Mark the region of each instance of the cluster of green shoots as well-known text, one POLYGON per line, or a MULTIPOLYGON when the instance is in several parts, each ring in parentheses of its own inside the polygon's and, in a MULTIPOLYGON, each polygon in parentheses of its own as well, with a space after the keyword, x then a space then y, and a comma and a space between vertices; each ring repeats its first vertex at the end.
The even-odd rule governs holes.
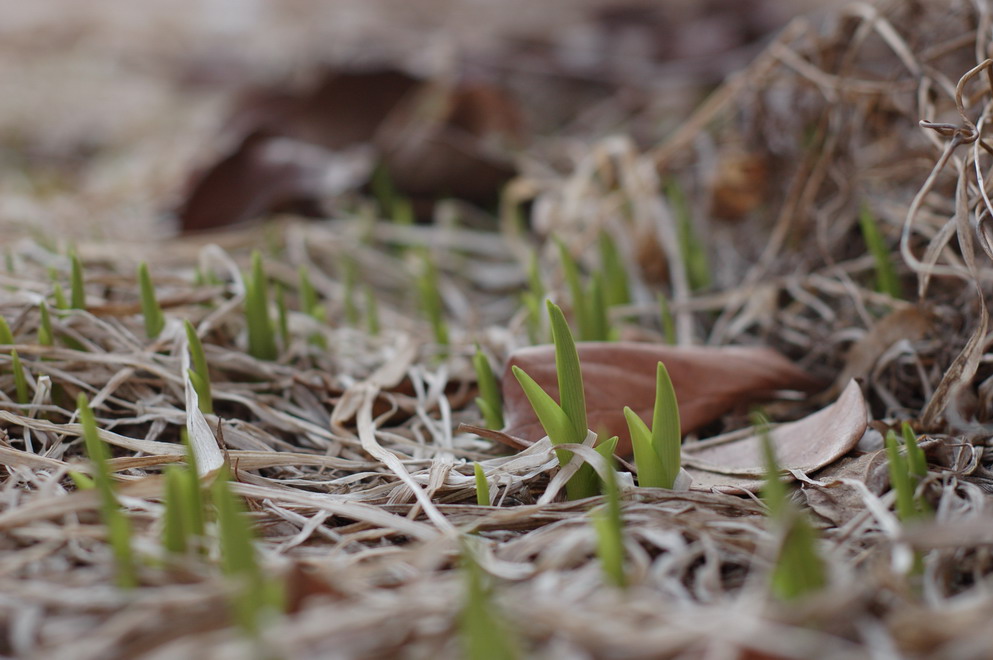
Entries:
MULTIPOLYGON (((184 562, 206 555, 211 540, 206 521, 213 520, 213 538, 219 551, 221 572, 232 582, 234 589, 230 602, 233 619, 248 633, 257 633, 265 618, 284 610, 282 585, 264 574, 256 556, 252 528, 241 501, 232 491, 226 465, 217 476, 209 489, 209 497, 204 497, 191 446, 186 442, 186 466, 170 465, 164 472, 165 487, 162 544, 169 562, 184 562)), ((94 415, 85 394, 80 394, 77 403, 83 438, 92 469, 92 477, 76 472, 70 474, 80 490, 95 490, 99 495, 99 509, 114 557, 118 586, 134 589, 139 583, 139 558, 134 554, 130 521, 120 504, 110 467, 110 452, 100 436, 94 415)))
POLYGON ((928 473, 927 461, 923 451, 918 445, 916 436, 909 424, 905 422, 901 429, 904 442, 904 454, 900 451, 896 433, 892 429, 888 431, 885 440, 891 486, 895 493, 897 515, 904 522, 929 516, 931 512, 928 502, 917 494, 917 487, 928 473))
MULTIPOLYGON (((562 241, 557 242, 565 283, 569 290, 572 307, 581 341, 609 341, 617 335, 610 321, 609 309, 614 306, 628 304, 631 299, 627 273, 615 243, 607 232, 601 232, 599 240, 601 270, 591 273, 588 284, 583 284, 579 264, 562 241)), ((538 294, 532 282, 531 300, 538 294)))

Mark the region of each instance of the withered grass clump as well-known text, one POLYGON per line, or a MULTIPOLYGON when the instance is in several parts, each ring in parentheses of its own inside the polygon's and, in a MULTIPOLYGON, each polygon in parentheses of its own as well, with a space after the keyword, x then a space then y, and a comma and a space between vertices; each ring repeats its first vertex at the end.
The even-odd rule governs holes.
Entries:
MULTIPOLYGON (((795 20, 664 136, 576 141, 573 134, 542 136, 497 209, 504 219, 527 208, 529 231, 456 203, 458 223, 425 225, 367 217, 362 199, 344 199, 332 219, 309 223, 292 218, 196 238, 78 241, 73 250, 60 230, 64 201, 95 218, 115 186, 137 185, 84 143, 26 158, 46 174, 0 186, 25 204, 0 205, 1 222, 35 208, 53 208, 52 226, 11 230, 0 284, 0 651, 3 656, 96 658, 245 657, 251 650, 275 657, 485 657, 491 620, 507 631, 500 657, 986 657, 992 645, 989 547, 991 379, 987 301, 993 276, 990 187, 993 70, 986 59, 993 11, 984 3, 929 1, 827 9, 822 21, 795 20), (819 396, 771 403, 764 412, 776 422, 798 419, 830 402, 852 377, 860 379, 875 422, 856 451, 816 474, 788 474, 795 488, 766 501, 744 494, 637 487, 620 460, 605 499, 593 470, 609 462, 582 444, 592 429, 573 427, 581 401, 563 401, 559 427, 583 464, 567 485, 549 439, 518 450, 457 430, 460 423, 483 426, 475 391, 495 409, 495 383, 472 367, 477 344, 499 360, 515 348, 562 332, 567 319, 588 338, 624 337, 684 344, 772 345, 828 384, 819 396), (232 478, 213 487, 223 512, 190 523, 175 514, 182 487, 185 429, 200 441, 213 435, 232 478), (785 565, 809 566, 814 550, 824 565, 801 580, 781 577, 785 565), (802 508, 803 550, 788 552, 789 523, 802 508), (235 555, 192 539, 219 535, 241 539, 235 555), (548 324, 545 299, 564 308, 548 324)), ((705 437, 748 426, 748 410, 738 410, 708 428, 705 437)), ((645 102, 631 124, 657 126, 658 104, 645 102)), ((618 104, 578 118, 568 131, 625 109, 618 104)), ((133 154, 161 153, 171 138, 155 135, 133 154)))

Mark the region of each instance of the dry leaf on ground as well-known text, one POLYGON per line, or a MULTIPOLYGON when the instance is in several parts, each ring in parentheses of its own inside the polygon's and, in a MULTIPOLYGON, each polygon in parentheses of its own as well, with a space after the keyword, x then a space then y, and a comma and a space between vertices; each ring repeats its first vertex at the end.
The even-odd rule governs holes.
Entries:
MULTIPOLYGON (((679 405, 682 430, 685 434, 699 428, 738 406, 768 397, 776 390, 790 389, 811 390, 818 386, 818 382, 779 353, 767 348, 741 347, 677 347, 629 342, 600 343, 590 342, 577 344, 582 369, 590 429, 619 437, 618 454, 630 455, 631 447, 622 409, 627 405, 650 424, 655 398, 656 366, 659 361, 665 364, 673 383, 679 405)), ((502 381, 507 434, 535 441, 545 435, 518 382, 511 373, 511 366, 519 366, 557 400, 558 392, 553 346, 545 345, 518 350, 510 356, 502 381)))
MULTIPOLYGON (((836 401, 825 408, 797 421, 780 425, 770 430, 769 435, 775 448, 778 461, 785 470, 794 469, 809 473, 828 465, 853 449, 865 431, 868 423, 868 410, 860 388, 855 381, 851 381, 836 401)), ((694 479, 693 488, 727 492, 754 491, 761 487, 765 472, 760 436, 755 432, 743 437, 741 433, 734 434, 684 446, 683 451, 684 466, 694 479)))

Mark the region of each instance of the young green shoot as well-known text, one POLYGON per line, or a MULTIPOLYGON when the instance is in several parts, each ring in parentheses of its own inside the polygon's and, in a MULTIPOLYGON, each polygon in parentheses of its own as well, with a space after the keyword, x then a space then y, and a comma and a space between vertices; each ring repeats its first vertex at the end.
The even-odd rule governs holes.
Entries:
POLYGON ((252 254, 251 261, 251 272, 245 278, 245 310, 248 334, 248 350, 250 355, 260 360, 274 360, 279 356, 275 338, 275 331, 269 311, 268 281, 264 271, 261 253, 256 249, 252 254))
POLYGON ((923 451, 919 446, 917 442, 917 437, 909 423, 903 422, 901 429, 907 454, 909 473, 918 480, 925 478, 928 473, 928 466, 926 457, 923 451))
POLYGON ((86 305, 86 300, 82 264, 76 252, 72 251, 70 256, 71 262, 71 307, 74 309, 85 309, 86 305))
POLYGON ((686 272, 690 287, 694 291, 699 291, 710 287, 712 281, 710 267, 704 246, 695 234, 692 215, 683 190, 674 180, 670 180, 665 187, 666 197, 672 207, 675 216, 680 252, 684 261, 686 272))
POLYGON ((589 341, 595 340, 590 314, 588 310, 586 293, 581 281, 579 265, 564 242, 556 237, 555 241, 558 248, 565 282, 569 290, 573 313, 578 328, 580 340, 589 341))
POLYGON ((11 368, 13 376, 15 388, 16 400, 18 404, 25 405, 31 402, 31 398, 23 365, 18 353, 16 350, 11 350, 11 368))
POLYGON ((465 594, 459 618, 459 627, 463 656, 467 660, 514 660, 521 657, 516 641, 493 602, 492 588, 488 583, 488 578, 474 556, 468 542, 464 540, 461 558, 461 565, 465 583, 465 594))
POLYGON ((165 327, 165 321, 162 309, 157 300, 147 264, 144 260, 139 264, 137 272, 140 294, 140 300, 146 334, 149 339, 156 339, 165 327))
POLYGON ((0 316, 0 345, 12 345, 15 343, 13 334, 8 323, 4 317, 0 316))
POLYGON ((664 293, 660 292, 658 295, 658 301, 660 316, 660 324, 666 344, 673 345, 677 345, 677 337, 675 321, 670 307, 669 302, 664 293))
POLYGON ((310 316, 318 320, 323 320, 324 315, 324 311, 318 300, 318 296, 311 280, 308 269, 306 265, 301 264, 298 269, 299 291, 299 298, 301 311, 310 316))
POLYGON ((899 279, 894 266, 890 252, 880 231, 875 217, 868 206, 863 206, 860 212, 859 221, 862 235, 868 249, 873 258, 875 267, 875 287, 877 291, 896 299, 902 298, 902 290, 899 279))
POLYGON ((766 481, 762 496, 769 509, 769 514, 781 531, 777 559, 771 575, 771 587, 773 594, 782 600, 790 600, 810 594, 823 588, 827 582, 825 567, 816 547, 817 535, 808 518, 791 503, 786 484, 781 480, 779 467, 765 422, 758 424, 766 466, 766 481))
MULTIPOLYGON (((607 479, 603 482, 604 506, 596 509, 591 513, 593 526, 597 536, 597 552, 606 580, 617 587, 622 588, 628 586, 624 566, 623 520, 621 514, 620 501, 612 452, 606 457, 609 467, 607 479)), ((608 444, 616 445, 616 438, 612 438, 613 442, 608 444)))
POLYGON ((897 514, 901 521, 905 522, 925 516, 929 511, 926 502, 918 500, 915 495, 916 486, 921 477, 914 473, 921 471, 920 463, 924 461, 923 469, 925 476, 927 471, 926 462, 911 429, 909 434, 911 438, 906 447, 906 456, 900 451, 896 432, 891 429, 887 433, 885 440, 885 446, 888 460, 891 488, 895 493, 897 514))
POLYGON ((598 245, 600 253, 601 271, 603 275, 605 305, 609 307, 631 303, 631 297, 627 271, 622 258, 615 242, 607 231, 601 231, 598 245))
POLYGON ((627 422, 631 439, 635 462, 638 472, 638 482, 641 487, 673 488, 681 466, 681 436, 679 410, 671 380, 663 363, 659 362, 657 366, 656 393, 651 431, 641 418, 629 407, 624 407, 624 415, 627 422))
POLYGON ((258 633, 266 617, 284 610, 282 585, 266 576, 258 562, 254 546, 252 526, 244 510, 244 506, 240 498, 232 492, 229 483, 229 475, 225 466, 220 472, 211 487, 211 496, 216 510, 222 572, 230 579, 238 582, 238 592, 232 600, 231 605, 236 622, 248 633, 254 635, 258 633))
POLYGON ((183 554, 187 551, 189 540, 189 530, 186 523, 187 514, 183 495, 183 491, 186 484, 185 471, 180 465, 169 465, 164 469, 165 487, 163 535, 163 546, 167 552, 174 554, 183 554))
POLYGON ((435 340, 440 345, 445 346, 449 345, 449 334, 448 327, 443 314, 443 304, 439 288, 439 277, 437 267, 426 249, 422 255, 422 267, 416 283, 420 305, 432 328, 435 340))
POLYGON ((371 287, 365 285, 364 290, 364 301, 366 321, 366 328, 370 335, 375 336, 379 334, 380 330, 380 324, 378 306, 377 300, 371 287))
POLYGON ((548 340, 543 323, 544 317, 542 310, 542 303, 547 295, 541 280, 540 270, 537 253, 533 253, 528 270, 528 277, 529 289, 522 294, 522 303, 527 311, 526 323, 529 340, 534 344, 540 344, 548 340))
POLYGON ((69 303, 65 295, 64 290, 60 282, 55 278, 59 277, 53 268, 51 272, 53 290, 52 295, 55 309, 60 310, 68 310, 70 307, 69 303))
MULTIPOLYGON (((561 403, 557 403, 535 381, 516 365, 512 369, 552 444, 557 445, 569 443, 581 444, 585 440, 588 430, 584 391, 578 355, 571 332, 560 308, 549 301, 547 305, 555 348, 556 369, 561 403)), ((571 500, 584 498, 597 494, 597 482, 595 473, 590 465, 584 465, 566 484, 567 497, 571 500)), ((560 463, 563 467, 572 459, 573 453, 566 450, 555 450, 560 463)))
POLYGON ((45 301, 40 301, 39 306, 40 319, 37 334, 38 344, 44 346, 53 346, 54 342, 54 334, 51 322, 48 306, 45 301))
POLYGON ((120 507, 114 492, 112 477, 108 466, 109 452, 104 442, 100 439, 95 419, 85 393, 80 393, 77 400, 79 418, 86 450, 94 469, 94 484, 100 495, 100 506, 101 516, 106 527, 110 543, 115 559, 118 585, 124 588, 131 588, 137 585, 137 578, 131 546, 131 528, 130 521, 120 507))
POLYGON ((213 414, 211 386, 207 362, 203 348, 196 330, 190 321, 186 320, 184 325, 187 337, 191 361, 191 367, 188 373, 192 385, 198 396, 200 410, 205 414, 213 414))
POLYGON ((473 357, 472 361, 475 369, 479 394, 475 401, 483 415, 487 428, 498 430, 504 427, 504 422, 502 406, 502 400, 499 390, 499 386, 488 359, 483 353, 481 349, 477 346, 476 352, 473 357))
POLYGON ((490 495, 488 483, 482 466, 478 463, 474 463, 474 474, 477 500, 477 504, 481 506, 490 506, 490 495))

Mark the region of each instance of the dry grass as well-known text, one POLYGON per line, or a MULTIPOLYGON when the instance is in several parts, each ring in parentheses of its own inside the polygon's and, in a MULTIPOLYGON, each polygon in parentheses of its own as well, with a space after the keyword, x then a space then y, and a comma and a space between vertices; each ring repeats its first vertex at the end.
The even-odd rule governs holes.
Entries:
MULTIPOLYGON (((993 9, 985 2, 855 5, 814 24, 800 18, 655 147, 615 137, 584 144, 555 135, 538 141, 506 203, 529 201, 536 235, 567 235, 577 253, 593 258, 599 230, 610 229, 632 263, 636 303, 625 312, 627 335, 659 339, 655 295, 666 272, 679 338, 686 343, 772 345, 837 387, 859 376, 876 421, 855 455, 802 481, 801 499, 814 511, 831 577, 829 589, 797 604, 780 604, 768 593, 767 578, 775 537, 758 500, 714 493, 630 489, 623 502, 630 589, 621 592, 604 585, 587 511, 599 501, 549 501, 558 464, 545 442, 513 456, 483 438, 455 431, 459 423, 479 424, 470 359, 477 341, 502 358, 527 339, 517 297, 534 242, 504 217, 498 231, 481 227, 479 213, 453 206, 470 227, 400 226, 356 212, 313 224, 295 219, 204 237, 152 240, 154 209, 170 197, 217 100, 198 91, 171 121, 193 128, 173 144, 167 129, 105 124, 112 155, 54 151, 5 166, 0 207, 11 268, 0 268, 0 314, 10 321, 34 396, 31 405, 15 405, 9 356, 0 354, 0 655, 23 657, 109 658, 244 657, 250 650, 273 657, 459 657, 457 621, 464 585, 456 566, 460 533, 477 533, 482 567, 496 578, 496 602, 528 654, 547 657, 987 657, 991 646, 989 456, 985 453, 993 411, 986 296, 993 278, 988 139, 981 136, 993 108, 993 80, 986 59, 993 9), (182 459, 179 433, 188 419, 182 372, 183 318, 194 321, 205 344, 217 414, 207 416, 252 510, 266 572, 286 578, 293 612, 268 625, 260 641, 248 641, 225 614, 231 589, 207 559, 162 565, 162 466, 182 459), (121 496, 135 527, 142 587, 119 591, 94 492, 76 491, 66 473, 86 469, 72 401, 79 391, 88 393, 121 482, 121 496), (269 276, 285 284, 294 310, 297 266, 306 264, 330 311, 328 326, 291 310, 291 341, 274 363, 247 356, 241 277, 253 247, 263 247, 269 276), (923 433, 932 471, 921 487, 936 511, 934 521, 903 527, 892 512, 878 430, 907 418, 923 433), (658 192, 663 179, 679 181, 707 244, 715 285, 705 295, 692 292, 686 278, 672 208, 658 192), (50 268, 68 285, 67 237, 74 237, 86 266, 87 309, 56 316, 56 347, 35 345, 39 301, 51 293, 50 268), (453 344, 447 354, 431 343, 431 329, 412 304, 411 283, 418 264, 404 250, 427 245, 438 260, 453 344), (869 206, 898 258, 906 300, 893 300, 872 290, 873 264, 858 233, 858 209, 869 206), (377 337, 344 323, 343 261, 349 257, 376 293, 384 330, 377 337), (147 257, 168 324, 155 342, 145 340, 134 270, 147 257), (715 186, 736 199, 763 191, 738 223, 714 220, 715 186), (483 463, 496 506, 476 507, 472 460, 483 463), (195 267, 218 278, 214 285, 194 285, 195 267), (307 342, 315 331, 326 336, 327 351, 307 342), (923 572, 912 572, 914 553, 923 553, 923 572), (157 145, 170 145, 162 161, 151 156, 157 145), (665 248, 642 253, 653 237, 665 248), (70 337, 86 350, 65 348, 70 337)), ((831 400, 830 391, 820 399, 774 403, 766 410, 776 419, 796 419, 831 400)), ((548 284, 562 297, 553 244, 539 252, 548 284)), ((7 135, 45 130, 8 107, 7 135)), ((46 120, 79 140, 80 128, 53 112, 46 120)), ((727 416, 712 432, 743 427, 743 417, 727 416)))

